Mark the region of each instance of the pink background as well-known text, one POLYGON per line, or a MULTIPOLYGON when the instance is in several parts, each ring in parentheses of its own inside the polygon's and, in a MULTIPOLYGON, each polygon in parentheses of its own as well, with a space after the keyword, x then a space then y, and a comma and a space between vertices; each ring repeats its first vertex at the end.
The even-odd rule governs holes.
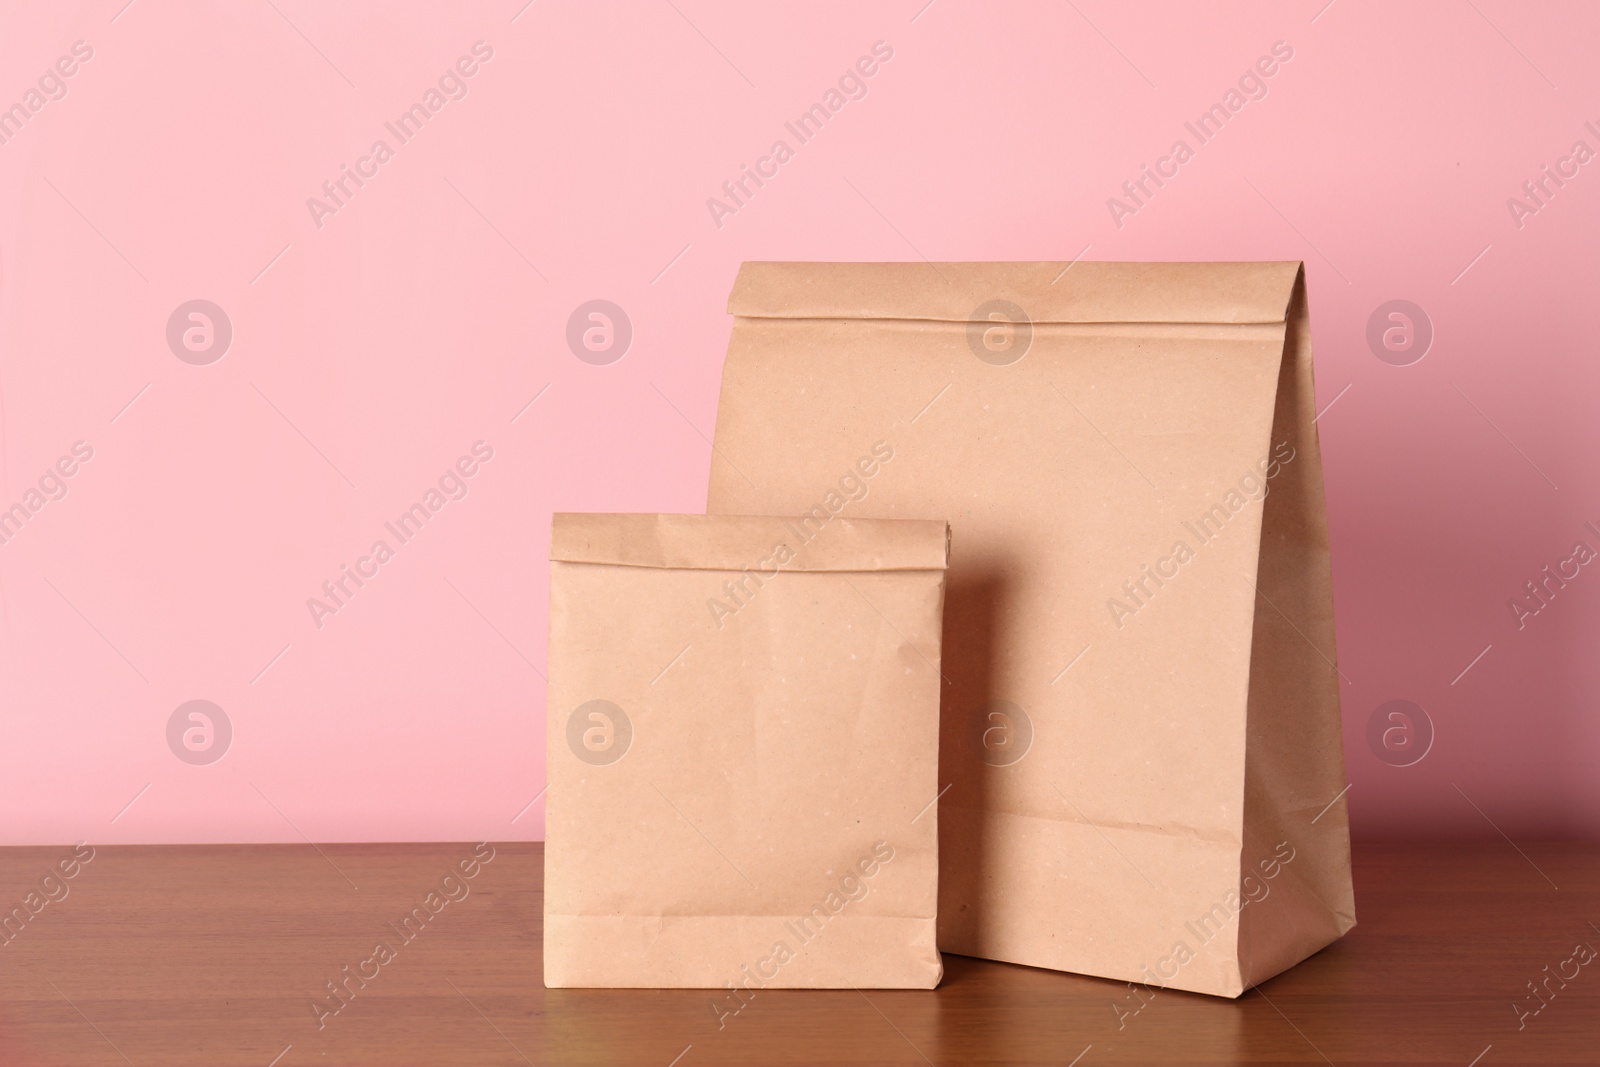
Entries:
POLYGON ((1593 836, 1600 832, 1599 568, 1587 568, 1520 631, 1506 602, 1600 522, 1594 313, 1600 161, 1588 164, 1520 227, 1506 201, 1600 124, 1595 5, 1475 3, 992 4, 953 0, 782 6, 725 2, 358 4, 98 0, 7 5, 0 17, 0 107, 15 104, 78 39, 94 53, 0 150, 0 507, 12 506, 80 439, 94 454, 0 551, 0 839, 7 843, 539 838, 549 522, 551 510, 702 511, 731 283, 742 259, 1293 259, 1308 261, 1333 544, 1352 816, 1358 836, 1593 836), (480 439, 494 458, 341 609, 315 626, 306 603, 480 439), (739 211, 715 224, 706 200, 760 155, 880 39, 894 58, 739 211), (1294 58, 1135 215, 1114 222, 1106 200, 1157 158, 1280 39, 1294 58), (445 72, 480 39, 494 50, 454 99, 319 228, 306 205, 445 72), (621 304, 635 329, 626 357, 606 367, 580 362, 565 344, 568 314, 595 297, 621 304), (1392 298, 1420 304, 1437 334, 1421 362, 1390 366, 1367 347, 1367 318, 1392 298), (1391 767, 1367 743, 1368 716, 1393 698, 1423 706, 1437 735, 1420 763, 1391 767), (223 307, 235 332, 224 358, 201 367, 177 359, 164 337, 169 315, 192 298, 223 307), (167 747, 168 716, 193 698, 224 708, 235 734, 221 761, 190 766, 167 747))

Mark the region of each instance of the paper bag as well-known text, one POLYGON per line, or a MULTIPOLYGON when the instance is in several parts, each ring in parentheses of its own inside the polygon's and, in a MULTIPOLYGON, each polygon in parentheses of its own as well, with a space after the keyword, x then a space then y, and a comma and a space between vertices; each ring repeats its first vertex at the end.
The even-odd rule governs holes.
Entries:
POLYGON ((762 988, 932 988, 943 974, 936 945, 938 752, 941 624, 949 530, 945 522, 817 518, 797 508, 791 518, 557 514, 552 537, 544 979, 548 987, 706 987, 719 1020, 736 1013, 762 988))
POLYGON ((1298 263, 1079 263, 744 264, 729 301, 734 318, 715 436, 708 510, 949 518, 954 541, 946 615, 942 750, 940 947, 954 952, 1233 997, 1337 939, 1354 924, 1327 539, 1304 283, 1298 263), (816 509, 819 477, 881 452, 876 475, 816 509))

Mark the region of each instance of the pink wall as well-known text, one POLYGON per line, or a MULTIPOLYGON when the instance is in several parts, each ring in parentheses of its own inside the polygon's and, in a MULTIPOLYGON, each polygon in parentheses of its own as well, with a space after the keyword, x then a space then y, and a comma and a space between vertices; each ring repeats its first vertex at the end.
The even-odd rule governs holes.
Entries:
POLYGON ((552 510, 701 510, 732 278, 742 259, 1306 259, 1310 278, 1337 589, 1352 811, 1358 834, 1600 834, 1599 567, 1586 567, 1520 630, 1507 601, 1582 540, 1599 550, 1594 293, 1600 162, 1583 164, 1539 210, 1515 218, 1506 201, 1582 142, 1600 152, 1599 13, 1588 3, 1301 1, 1223 5, 935 1, 774 6, 725 2, 357 4, 97 0, 39 4, 0 16, 0 107, 47 93, 0 150, 0 508, 63 485, 0 550, 0 840, 11 842, 534 838, 540 836, 548 519, 552 510), (1159 158, 1279 40, 1293 51, 1243 108, 1137 211, 1114 220, 1106 201, 1159 158), (625 308, 634 336, 621 361, 591 366, 567 348, 568 315, 593 298, 625 308), (1435 336, 1421 361, 1394 366, 1368 347, 1368 319, 1388 300, 1422 307, 1435 336), (880 40, 894 53, 816 139, 801 146, 783 129, 880 40), (1420 763, 1368 744, 1369 717, 1391 699, 1425 708, 1435 737, 1420 763), (197 698, 222 708, 233 732, 220 762, 189 764, 170 718, 197 698), (416 137, 405 144, 385 129, 481 40, 492 50, 416 137), (746 206, 715 221, 706 200, 781 137, 798 150, 746 206), (314 621, 306 601, 380 537, 399 547, 343 608, 314 621), (192 299, 213 301, 232 325, 229 347, 194 353, 167 341, 168 319, 192 299), (465 490, 404 545, 384 529, 463 458, 465 490), (383 138, 394 152, 343 206, 314 220, 306 201, 383 138), (58 83, 45 75, 81 40, 93 54, 58 83))

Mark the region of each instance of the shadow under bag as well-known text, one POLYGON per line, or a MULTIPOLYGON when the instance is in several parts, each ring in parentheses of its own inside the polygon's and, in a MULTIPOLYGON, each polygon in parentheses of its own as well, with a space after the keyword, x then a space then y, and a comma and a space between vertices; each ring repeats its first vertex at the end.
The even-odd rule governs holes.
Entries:
POLYGON ((1232 997, 1340 938, 1354 923, 1329 557, 1304 278, 1300 263, 1076 263, 745 263, 729 300, 734 320, 717 421, 708 510, 722 513, 948 519, 951 525, 941 709, 939 946, 946 951, 1232 997))

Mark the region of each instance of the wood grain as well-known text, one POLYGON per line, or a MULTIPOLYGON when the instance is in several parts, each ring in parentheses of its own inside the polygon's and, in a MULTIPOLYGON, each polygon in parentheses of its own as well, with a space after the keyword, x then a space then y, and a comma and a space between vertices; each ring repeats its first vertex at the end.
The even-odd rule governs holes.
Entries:
POLYGON ((471 844, 100 847, 72 878, 40 885, 72 848, 0 848, 0 909, 39 908, 0 939, 0 1064, 33 1065, 466 1065, 941 1064, 1317 1063, 1499 1065, 1600 1063, 1600 960, 1583 967, 1534 1014, 1520 1019, 1513 1005, 1537 1006, 1526 985, 1562 968, 1577 944, 1600 945, 1600 844, 1493 844, 1359 849, 1356 872, 1359 926, 1348 938, 1237 1001, 1146 990, 1143 1010, 1118 1019, 1141 1002, 1125 984, 947 955, 945 983, 935 992, 762 992, 719 1030, 710 992, 545 990, 540 977, 541 845, 500 844, 469 880, 456 867, 475 855, 471 844), (370 958, 378 941, 393 950, 335 1014, 319 1016, 312 1003, 370 958), (429 916, 408 942, 390 925, 419 907, 429 916))

